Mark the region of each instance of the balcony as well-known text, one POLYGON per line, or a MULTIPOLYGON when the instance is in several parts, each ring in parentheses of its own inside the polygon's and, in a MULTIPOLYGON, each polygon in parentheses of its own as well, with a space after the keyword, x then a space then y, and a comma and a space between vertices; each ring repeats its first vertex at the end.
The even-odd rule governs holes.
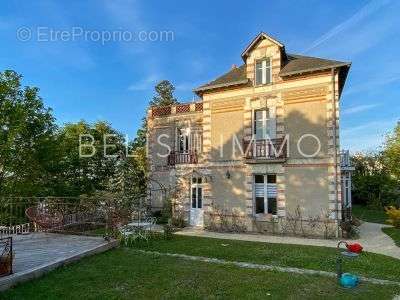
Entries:
POLYGON ((174 166, 178 164, 197 164, 198 162, 198 156, 196 151, 190 151, 186 153, 182 153, 173 151, 168 155, 167 160, 167 162, 169 166, 174 166))
POLYGON ((154 118, 166 117, 174 115, 202 112, 203 110, 203 103, 201 102, 197 102, 193 103, 188 103, 180 104, 165 106, 155 106, 151 108, 151 117, 154 118))
POLYGON ((250 163, 252 162, 254 163, 268 161, 274 161, 278 162, 285 161, 287 157, 287 144, 284 139, 266 139, 262 140, 243 141, 243 149, 245 152, 244 158, 250 163))
POLYGON ((352 171, 356 169, 351 165, 351 163, 350 156, 349 151, 350 150, 342 150, 340 153, 340 166, 343 171, 352 171))

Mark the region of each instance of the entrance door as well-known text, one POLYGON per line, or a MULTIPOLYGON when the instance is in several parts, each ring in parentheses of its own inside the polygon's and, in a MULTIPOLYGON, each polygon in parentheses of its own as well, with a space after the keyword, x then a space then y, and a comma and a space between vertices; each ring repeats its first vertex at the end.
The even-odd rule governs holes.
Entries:
POLYGON ((195 226, 203 226, 204 222, 203 221, 203 199, 202 182, 202 178, 200 177, 193 177, 192 179, 191 190, 191 199, 190 220, 190 225, 195 226))

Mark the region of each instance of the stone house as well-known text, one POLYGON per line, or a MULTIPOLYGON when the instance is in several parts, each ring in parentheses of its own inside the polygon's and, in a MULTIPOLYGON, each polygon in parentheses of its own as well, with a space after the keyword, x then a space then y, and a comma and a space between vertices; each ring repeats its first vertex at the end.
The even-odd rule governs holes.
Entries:
MULTIPOLYGON (((201 99, 191 103, 160 107, 152 107, 148 112, 148 151, 150 166, 150 176, 169 190, 173 201, 174 213, 185 219, 189 225, 218 229, 221 222, 233 224, 234 228, 249 231, 320 235, 340 236, 340 224, 351 206, 350 183, 351 178, 348 160, 340 151, 339 128, 339 103, 351 63, 286 53, 284 44, 262 32, 251 41, 241 54, 244 64, 238 67, 234 66, 225 74, 193 90, 201 99), (347 164, 346 169, 340 166, 347 164)), ((154 210, 161 209, 163 202, 157 194, 153 192, 151 204, 154 210)))

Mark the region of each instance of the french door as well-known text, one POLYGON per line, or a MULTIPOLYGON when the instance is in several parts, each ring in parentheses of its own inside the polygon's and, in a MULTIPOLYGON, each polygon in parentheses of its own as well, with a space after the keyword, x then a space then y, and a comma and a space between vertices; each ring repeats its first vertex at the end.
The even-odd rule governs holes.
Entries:
POLYGON ((176 130, 178 131, 177 132, 178 140, 177 138, 178 143, 177 148, 180 154, 181 153, 189 153, 190 147, 190 128, 180 128, 176 130))
POLYGON ((272 108, 255 110, 254 113, 254 121, 253 130, 254 136, 256 140, 275 139, 276 137, 276 129, 275 112, 273 106, 272 108))
POLYGON ((200 177, 193 177, 192 179, 191 190, 191 199, 190 220, 190 225, 195 226, 203 226, 204 224, 203 198, 202 178, 200 177))

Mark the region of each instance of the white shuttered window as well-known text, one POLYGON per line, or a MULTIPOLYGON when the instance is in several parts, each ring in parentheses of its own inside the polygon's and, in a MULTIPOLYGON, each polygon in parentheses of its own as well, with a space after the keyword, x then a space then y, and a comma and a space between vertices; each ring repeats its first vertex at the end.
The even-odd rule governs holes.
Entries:
POLYGON ((254 212, 256 215, 263 214, 268 214, 277 215, 277 193, 276 174, 259 174, 254 176, 254 212))

